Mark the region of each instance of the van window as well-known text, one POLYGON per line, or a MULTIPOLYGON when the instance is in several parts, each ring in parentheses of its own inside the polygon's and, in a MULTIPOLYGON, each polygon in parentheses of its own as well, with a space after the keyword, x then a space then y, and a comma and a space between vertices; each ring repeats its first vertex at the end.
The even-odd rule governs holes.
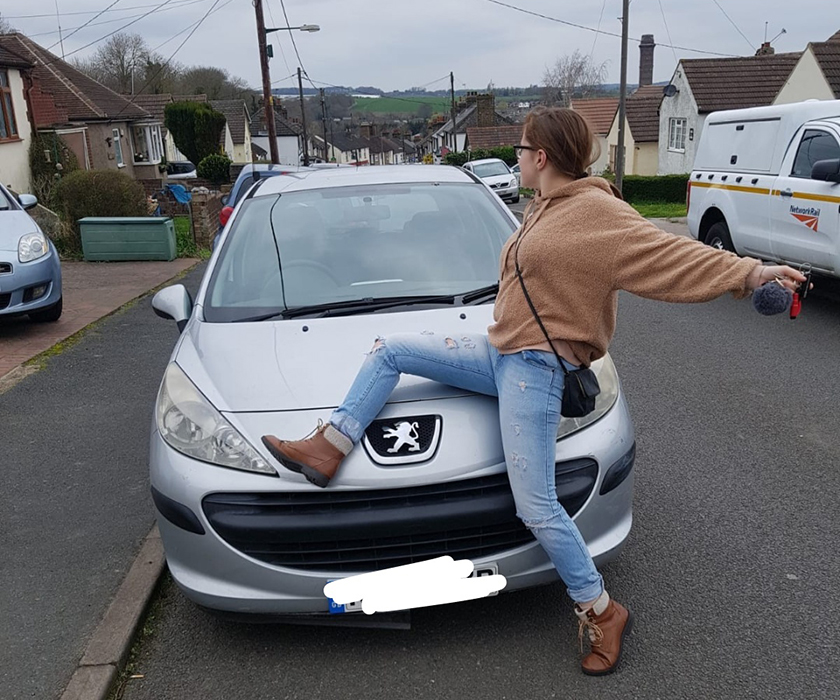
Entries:
POLYGON ((818 130, 810 129, 805 132, 798 148, 791 175, 795 177, 810 179, 813 166, 817 161, 828 159, 835 159, 840 158, 840 146, 831 134, 818 130))

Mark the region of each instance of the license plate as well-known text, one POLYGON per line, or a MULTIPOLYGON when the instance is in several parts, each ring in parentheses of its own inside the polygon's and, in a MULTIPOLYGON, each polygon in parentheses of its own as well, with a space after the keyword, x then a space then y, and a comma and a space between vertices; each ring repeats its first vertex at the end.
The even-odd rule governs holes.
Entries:
MULTIPOLYGON (((332 599, 328 597, 329 609, 329 614, 342 614, 362 611, 362 601, 356 601, 344 604, 338 604, 332 599)), ((469 578, 474 578, 494 575, 498 574, 498 565, 494 563, 489 564, 484 564, 474 569, 469 578)), ((498 595, 498 591, 494 591, 488 594, 488 597, 498 595)))

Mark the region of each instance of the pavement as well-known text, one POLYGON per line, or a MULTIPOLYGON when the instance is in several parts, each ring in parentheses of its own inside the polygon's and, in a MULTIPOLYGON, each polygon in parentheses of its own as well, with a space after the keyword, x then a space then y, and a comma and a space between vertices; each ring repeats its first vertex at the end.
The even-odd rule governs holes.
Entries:
POLYGON ((122 262, 116 263, 62 262, 62 281, 64 304, 63 316, 55 323, 33 323, 26 316, 7 320, 0 316, 0 380, 25 362, 73 335, 90 324, 108 315, 130 301, 163 284, 197 263, 195 259, 179 258, 168 262, 122 262))

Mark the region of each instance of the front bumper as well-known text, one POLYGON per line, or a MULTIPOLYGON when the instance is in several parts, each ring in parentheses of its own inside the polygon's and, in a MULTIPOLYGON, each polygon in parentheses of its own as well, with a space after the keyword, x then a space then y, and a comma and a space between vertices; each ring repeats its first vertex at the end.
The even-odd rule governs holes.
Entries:
POLYGON ((495 189, 492 190, 501 198, 504 199, 511 199, 516 197, 519 193, 519 186, 514 186, 512 187, 507 187, 495 189))
MULTIPOLYGON (((151 436, 151 482, 159 515, 158 522, 171 574, 188 598, 202 606, 236 613, 291 614, 327 613, 328 603, 322 592, 326 582, 367 570, 398 565, 406 560, 368 565, 356 557, 359 551, 370 562, 378 543, 385 552, 410 550, 414 560, 428 560, 445 553, 432 537, 416 538, 400 550, 401 540, 429 530, 425 526, 437 518, 440 538, 466 543, 467 555, 451 549, 453 558, 469 558, 475 566, 496 564, 510 591, 556 581, 558 577, 546 554, 520 522, 510 522, 512 500, 503 463, 490 465, 464 480, 400 489, 335 489, 316 491, 306 484, 216 467, 192 460, 168 447, 154 427, 151 436), (441 500, 424 493, 425 502, 406 508, 412 489, 449 490, 441 500), (457 489, 472 480, 486 480, 481 489, 459 499, 457 489), (353 505, 370 494, 390 496, 375 505, 353 505), (327 546, 339 533, 354 540, 327 546), (490 546, 483 554, 479 542, 490 546), (318 556, 331 563, 319 565, 318 556)), ((602 564, 619 555, 632 524, 632 468, 633 426, 622 395, 611 411, 596 423, 558 443, 557 457, 559 464, 593 465, 593 480, 582 490, 583 471, 558 477, 558 492, 573 516, 597 564, 602 564), (630 463, 621 482, 606 494, 600 494, 606 473, 630 454, 630 463)))
POLYGON ((49 253, 38 260, 26 263, 19 263, 16 253, 5 251, 0 252, 0 316, 24 314, 49 307, 58 302, 62 295, 61 268, 58 254, 52 243, 49 241, 49 253), (46 291, 36 298, 32 298, 36 288, 46 286, 46 291))

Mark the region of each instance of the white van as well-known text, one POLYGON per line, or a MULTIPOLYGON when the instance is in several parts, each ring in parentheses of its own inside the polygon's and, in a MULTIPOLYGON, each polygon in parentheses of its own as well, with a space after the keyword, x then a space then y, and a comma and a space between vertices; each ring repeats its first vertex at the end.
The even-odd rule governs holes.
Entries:
POLYGON ((797 266, 807 263, 816 271, 840 277, 840 100, 828 101, 809 100, 801 103, 710 113, 704 127, 687 190, 689 231, 692 236, 709 245, 766 260, 786 263, 797 266))

